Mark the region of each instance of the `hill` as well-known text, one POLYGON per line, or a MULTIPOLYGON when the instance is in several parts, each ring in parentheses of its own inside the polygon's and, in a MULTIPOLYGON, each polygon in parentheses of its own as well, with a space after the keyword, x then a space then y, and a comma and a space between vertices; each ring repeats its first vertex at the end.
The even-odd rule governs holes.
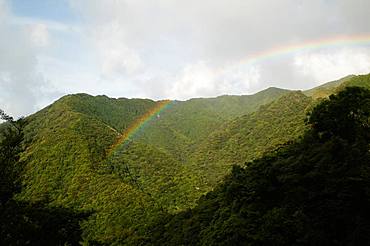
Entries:
POLYGON ((329 82, 311 89, 303 92, 306 95, 311 97, 315 99, 324 98, 329 96, 337 92, 338 87, 355 77, 354 75, 349 75, 345 77, 338 80, 329 82))
MULTIPOLYGON (((175 214, 195 206, 200 196, 213 190, 230 171, 233 164, 241 166, 245 163, 263 156, 268 152, 302 135, 306 129, 304 122, 307 112, 320 101, 310 97, 299 91, 290 91, 274 88, 270 88, 254 95, 242 96, 224 96, 206 99, 201 98, 184 101, 173 101, 164 110, 147 122, 129 140, 118 146, 112 153, 107 152, 136 121, 160 103, 147 99, 114 99, 103 96, 94 97, 86 94, 68 95, 33 115, 24 119, 24 124, 17 168, 22 169, 18 177, 23 188, 14 197, 15 201, 24 204, 42 204, 42 211, 48 213, 56 208, 67 209, 59 213, 81 218, 80 214, 90 214, 80 223, 82 232, 81 240, 95 244, 126 244, 146 240, 146 234, 156 220, 166 213, 175 214)), ((369 86, 370 75, 353 77, 342 83, 331 83, 332 90, 337 92, 349 85, 358 85, 369 86)), ((8 128, 8 124, 2 124, 0 128, 4 133, 8 128)))
POLYGON ((232 165, 245 163, 262 156, 266 152, 270 151, 282 144, 295 139, 302 135, 305 129, 304 122, 308 108, 311 106, 312 99, 298 91, 288 93, 269 104, 261 106, 256 112, 246 115, 238 117, 229 122, 225 123, 221 128, 211 134, 202 144, 196 152, 192 155, 191 160, 192 165, 188 168, 194 172, 198 172, 201 180, 193 184, 207 191, 216 185, 230 169, 232 165))
POLYGON ((308 120, 311 127, 302 139, 298 140, 247 164, 245 168, 234 166, 232 173, 211 192, 201 198, 195 208, 159 219, 150 232, 147 243, 155 245, 319 245, 368 245, 370 229, 368 209, 369 205, 370 155, 369 151, 370 137, 370 91, 356 87, 350 87, 315 107, 308 120))
POLYGON ((148 123, 143 130, 137 137, 138 140, 168 151, 176 158, 181 161, 187 159, 189 154, 195 150, 200 142, 207 138, 209 134, 221 126, 225 122, 239 116, 247 114, 256 111, 262 105, 269 103, 287 93, 287 90, 275 88, 269 88, 253 95, 235 96, 222 96, 214 98, 203 98, 191 99, 187 101, 174 101, 168 109, 161 113, 160 120, 155 120, 148 123))
POLYGON ((211 134, 199 145, 198 149, 191 154, 189 165, 185 166, 186 172, 190 173, 194 171, 198 175, 190 175, 192 180, 188 182, 193 184, 193 188, 197 193, 203 191, 204 193, 210 191, 222 178, 227 173, 229 173, 231 166, 236 164, 241 166, 245 163, 260 157, 265 153, 277 148, 281 145, 298 138, 308 129, 304 123, 307 113, 311 111, 316 104, 333 93, 337 93, 349 86, 360 86, 366 88, 370 88, 370 75, 365 75, 355 76, 351 75, 337 81, 330 82, 307 91, 293 91, 285 94, 268 104, 263 105, 256 111, 252 113, 237 117, 225 123, 211 134))
MULTIPOLYGON (((146 138, 146 141, 140 141, 140 136, 111 159, 107 158, 107 150, 132 123, 156 104, 153 100, 133 99, 113 99, 103 96, 92 97, 86 94, 78 94, 65 96, 53 104, 26 119, 27 124, 24 128, 24 151, 19 155, 24 166, 21 178, 23 189, 15 198, 19 201, 35 203, 46 203, 49 207, 62 206, 79 212, 96 211, 82 225, 85 238, 90 241, 110 243, 132 237, 145 228, 149 221, 164 209, 169 212, 187 208, 191 203, 187 197, 187 191, 182 192, 183 186, 178 185, 183 176, 179 162, 170 148, 164 148, 159 144, 147 145, 158 138, 146 138)), ((196 128, 198 132, 212 131, 209 125, 218 123, 222 120, 215 115, 223 115, 212 107, 213 103, 199 99, 194 102, 178 102, 170 108, 182 117, 169 117, 166 123, 166 112, 162 115, 159 123, 170 124, 170 132, 180 132, 185 139, 191 139, 191 144, 196 143, 195 133, 186 130, 196 128), (175 128, 187 115, 192 115, 193 123, 175 128), (204 114, 193 114, 200 105, 208 105, 204 110, 204 114)), ((256 99, 261 100, 260 104, 273 99, 265 99, 270 96, 269 91, 258 95, 256 99)), ((172 146, 181 151, 189 146, 187 142, 182 146, 172 141, 172 146)), ((224 97, 220 100, 241 103, 233 97, 224 97)), ((274 90, 272 94, 278 96, 281 90, 274 90)), ((254 102, 250 108, 254 108, 258 103, 254 102)), ((161 132, 159 126, 157 132, 161 132)))

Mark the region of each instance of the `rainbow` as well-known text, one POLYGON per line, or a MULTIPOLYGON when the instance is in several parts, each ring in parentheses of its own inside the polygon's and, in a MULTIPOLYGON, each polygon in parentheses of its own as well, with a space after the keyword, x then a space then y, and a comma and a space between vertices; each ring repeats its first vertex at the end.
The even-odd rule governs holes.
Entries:
MULTIPOLYGON (((239 60, 236 64, 238 66, 252 64, 282 57, 293 54, 299 52, 318 49, 325 48, 339 47, 352 46, 366 46, 370 45, 370 34, 360 34, 356 35, 346 36, 343 35, 326 38, 311 40, 305 42, 286 45, 277 46, 272 48, 257 52, 251 54, 246 57, 239 60)), ((225 69, 220 69, 219 73, 225 72, 225 69)))
POLYGON ((162 100, 157 102, 156 103, 156 104, 144 114, 135 120, 120 136, 113 145, 111 145, 107 152, 107 156, 109 157, 117 148, 126 142, 130 139, 132 139, 137 132, 148 122, 155 117, 159 117, 159 114, 170 105, 172 101, 170 100, 162 100))
MULTIPOLYGON (((293 54, 299 52, 324 48, 352 46, 366 46, 370 45, 370 34, 357 34, 359 35, 346 36, 342 35, 326 38, 311 40, 305 42, 286 45, 278 46, 258 52, 256 52, 236 62, 236 66, 253 64, 293 54)), ((162 101, 158 101, 153 108, 140 117, 124 131, 114 144, 109 148, 107 152, 109 156, 121 145, 131 138, 149 121, 155 116, 156 116, 163 110, 171 104, 172 100, 164 100, 162 101)), ((216 70, 216 74, 221 74, 227 71, 227 68, 221 68, 216 70)))

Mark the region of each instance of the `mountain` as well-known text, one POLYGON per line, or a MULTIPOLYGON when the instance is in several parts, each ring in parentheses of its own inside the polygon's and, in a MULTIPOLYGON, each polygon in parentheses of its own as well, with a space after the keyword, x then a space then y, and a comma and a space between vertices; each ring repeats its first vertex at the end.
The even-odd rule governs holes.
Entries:
MULTIPOLYGON (((77 214, 92 214, 81 222, 82 240, 94 244, 126 244, 148 240, 146 234, 157 221, 168 213, 175 214, 197 205, 197 199, 216 188, 230 172, 234 164, 244 167, 247 162, 263 157, 267 153, 304 134, 307 128, 304 123, 307 113, 322 100, 318 95, 327 95, 329 91, 338 92, 347 86, 355 85, 369 87, 370 75, 351 77, 307 92, 291 91, 274 88, 269 88, 254 95, 240 96, 224 96, 213 98, 199 98, 186 101, 173 101, 155 117, 145 123, 128 141, 109 151, 136 122, 160 103, 149 99, 109 98, 105 96, 92 96, 85 94, 67 95, 44 109, 24 119, 23 138, 19 154, 21 191, 14 196, 15 201, 30 204, 45 204, 46 209, 64 208, 77 214)), ((8 128, 2 123, 1 129, 8 128)))
POLYGON ((358 86, 370 88, 370 75, 364 75, 356 76, 350 75, 339 80, 330 82, 307 91, 293 91, 285 94, 270 103, 263 105, 255 112, 234 118, 233 120, 227 122, 209 136, 190 157, 191 164, 185 167, 190 172, 198 172, 197 179, 190 181, 198 192, 202 191, 205 193, 211 190, 235 164, 240 165, 260 157, 265 153, 275 149, 283 144, 298 138, 308 129, 304 123, 306 116, 318 102, 332 94, 337 93, 347 87, 352 86, 358 86))
POLYGON ((361 75, 357 76, 353 75, 349 75, 345 77, 335 81, 329 82, 309 90, 303 91, 304 94, 314 99, 318 99, 328 97, 332 94, 338 93, 339 91, 344 89, 345 87, 356 86, 367 88, 370 88, 370 84, 369 77, 368 75, 361 75))
POLYGON ((150 144, 168 151, 180 160, 186 159, 188 155, 196 149, 198 145, 203 139, 207 138, 209 134, 219 127, 225 122, 235 117, 247 114, 256 111, 262 105, 269 103, 287 93, 287 90, 275 88, 269 88, 253 95, 235 96, 222 96, 214 98, 203 98, 191 99, 187 101, 174 101, 166 111, 162 112, 160 120, 151 121, 146 125, 144 130, 137 136, 137 140, 150 144))
POLYGON ((349 75, 345 77, 338 80, 329 82, 311 89, 303 92, 304 94, 313 98, 316 99, 327 97, 337 91, 338 87, 354 78, 355 77, 357 77, 353 75, 349 75))
POLYGON ((256 112, 238 117, 226 123, 218 130, 213 132, 192 156, 192 163, 190 169, 199 173, 202 181, 196 185, 203 188, 207 187, 206 191, 215 186, 230 169, 233 164, 242 164, 262 156, 266 152, 273 150, 279 145, 295 139, 302 135, 305 129, 304 122, 307 111, 312 103, 312 99, 306 96, 301 91, 287 93, 276 100, 266 105, 261 106, 256 112))
MULTIPOLYGON (((224 108, 217 111, 213 103, 219 99, 198 99, 187 102, 175 102, 168 112, 163 112, 160 119, 148 125, 131 144, 125 146, 122 153, 115 154, 113 159, 108 158, 107 151, 120 135, 126 129, 139 117, 152 108, 157 103, 151 100, 135 99, 113 99, 103 96, 92 97, 86 94, 77 94, 63 97, 55 103, 26 119, 27 124, 24 130, 24 150, 21 154, 21 161, 24 165, 22 176, 23 191, 17 195, 17 200, 35 203, 46 203, 52 206, 61 206, 80 211, 95 211, 96 216, 91 216, 83 225, 85 237, 92 241, 107 243, 127 238, 135 234, 140 229, 144 228, 148 221, 162 210, 173 211, 184 209, 193 204, 200 194, 189 199, 188 197, 192 192, 186 189, 187 185, 179 184, 179 180, 184 180, 182 165, 174 153, 185 150, 197 142, 196 132, 205 136, 214 128, 223 120, 224 108), (182 137, 178 142, 159 141, 158 145, 158 139, 165 139, 168 131, 167 140, 171 139, 175 133, 182 137), (181 124, 186 117, 191 117, 187 124, 181 124), (151 132, 151 127, 157 122, 161 123, 151 132), (195 113, 198 107, 203 114, 195 113), (162 135, 155 137, 155 131, 162 135), (174 146, 175 151, 166 146, 174 146)), ((254 109, 260 104, 268 102, 286 91, 271 89, 254 96, 226 96, 219 98, 233 107, 243 102, 251 102, 246 111, 254 109)))
POLYGON ((226 177, 224 181, 200 199, 194 208, 177 214, 160 218, 150 231, 148 244, 153 245, 350 245, 368 245, 370 229, 369 199, 370 171, 370 154, 369 150, 370 138, 370 91, 356 87, 349 87, 314 108, 308 120, 310 128, 302 138, 279 149, 265 154, 260 158, 248 163, 244 168, 234 166, 231 174, 226 177))

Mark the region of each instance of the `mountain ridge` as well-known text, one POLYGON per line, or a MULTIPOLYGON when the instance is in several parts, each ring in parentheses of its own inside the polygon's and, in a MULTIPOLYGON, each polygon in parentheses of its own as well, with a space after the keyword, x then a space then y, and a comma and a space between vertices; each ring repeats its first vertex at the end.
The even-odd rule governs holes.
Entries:
MULTIPOLYGON (((182 102, 177 100, 169 107, 160 113, 160 117, 154 117, 143 126, 127 144, 121 145, 111 159, 107 157, 107 150, 125 130, 139 118, 155 106, 157 102, 149 99, 111 99, 106 96, 91 96, 87 94, 66 95, 50 105, 25 119, 24 138, 22 145, 24 149, 19 156, 24 166, 21 178, 23 189, 16 197, 18 201, 35 203, 40 202, 53 206, 60 206, 83 212, 94 210, 94 214, 82 223, 83 238, 88 241, 104 244, 112 244, 138 237, 149 226, 151 219, 159 217, 163 212, 174 214, 196 206, 198 198, 212 190, 230 172, 232 165, 236 164, 243 167, 245 163, 253 160, 304 134, 306 127, 304 123, 307 112, 325 98, 305 96, 305 91, 292 91, 276 88, 269 88, 261 92, 247 96, 224 96, 208 99, 195 99, 182 102)), ((352 77, 342 83, 329 83, 320 95, 327 95, 328 91, 338 92, 343 86, 362 85, 370 89, 370 75, 352 77)))

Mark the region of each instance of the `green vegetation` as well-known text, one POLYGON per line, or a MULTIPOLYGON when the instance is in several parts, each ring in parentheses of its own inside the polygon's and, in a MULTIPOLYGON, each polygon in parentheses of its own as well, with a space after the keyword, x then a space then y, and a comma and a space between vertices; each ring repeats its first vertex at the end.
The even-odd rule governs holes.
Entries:
POLYGON ((329 82, 309 90, 304 91, 304 94, 311 97, 315 99, 321 98, 325 98, 337 92, 339 86, 348 81, 352 80, 355 76, 354 75, 350 75, 341 79, 334 81, 329 82))
POLYGON ((370 238, 370 215, 368 211, 370 204, 370 155, 369 151, 370 137, 370 91, 354 87, 350 87, 318 105, 307 120, 311 128, 302 139, 281 148, 249 163, 245 168, 234 166, 231 174, 213 191, 201 198, 195 208, 161 219, 150 231, 148 243, 156 245, 325 245, 367 245, 370 238))
MULTIPOLYGON (((174 101, 156 117, 149 121, 130 139, 116 149, 110 156, 107 151, 131 124, 156 105, 156 101, 140 99, 112 99, 105 96, 94 97, 85 94, 67 95, 32 116, 16 121, 1 111, 2 118, 8 122, 0 124, 1 196, 1 213, 4 219, 1 231, 6 244, 23 244, 28 241, 35 245, 88 244, 129 245, 162 243, 167 240, 176 244, 227 242, 238 240, 239 236, 229 236, 235 232, 252 237, 252 242, 269 242, 259 237, 268 235, 259 231, 246 235, 238 229, 251 230, 250 225, 259 230, 278 230, 272 222, 261 229, 259 222, 241 219, 237 208, 245 207, 245 192, 237 187, 250 187, 245 183, 246 177, 253 177, 252 187, 272 195, 268 173, 277 171, 285 178, 298 178, 299 174, 294 173, 301 158, 306 158, 305 171, 311 164, 321 170, 320 163, 335 163, 336 159, 319 159, 339 146, 331 142, 338 136, 348 142, 348 151, 355 151, 355 144, 366 144, 356 137, 350 141, 348 136, 357 136, 366 135, 363 127, 366 123, 366 103, 356 104, 359 94, 355 91, 349 104, 361 111, 353 111, 353 118, 340 118, 342 128, 334 129, 339 122, 321 119, 321 114, 311 113, 308 125, 303 124, 307 114, 317 105, 316 110, 332 117, 341 115, 342 109, 330 106, 333 100, 317 99, 325 96, 316 96, 344 90, 346 86, 361 86, 370 88, 370 75, 352 77, 314 89, 314 94, 270 88, 251 96, 224 96, 207 99, 200 98, 183 102, 174 101), (235 182, 235 201, 227 192, 235 182), (352 130, 353 119, 362 123, 352 130), (219 239, 215 239, 212 229, 220 233, 219 239), (347 137, 340 134, 345 129, 350 131, 347 137), (42 231, 54 236, 42 237, 42 231), (316 126, 317 134, 308 126, 316 126), (299 141, 306 131, 310 131, 299 141), (285 146, 294 141, 299 142, 285 146)), ((273 219, 288 218, 286 225, 290 231, 290 210, 280 209, 285 193, 279 194, 280 199, 261 194, 261 201, 271 204, 266 207, 273 219), (268 209, 278 207, 273 212, 268 209)), ((349 98, 338 93, 338 106, 349 98)), ((343 151, 343 162, 352 153, 343 151)), ((271 234, 271 240, 280 241, 271 234)), ((246 209, 248 213, 258 212, 246 209)))
POLYGON ((199 144, 224 123, 236 117, 241 116, 256 111, 262 105, 268 104, 283 95, 290 91, 276 88, 269 88, 253 95, 241 96, 222 96, 215 98, 202 98, 192 99, 184 102, 178 101, 174 101, 169 108, 162 113, 160 119, 149 122, 145 129, 136 139, 166 150, 179 160, 183 161, 188 158, 189 154, 197 150, 199 144))
POLYGON ((305 128, 303 122, 305 118, 306 111, 312 102, 312 99, 307 97, 300 92, 291 92, 283 96, 269 104, 261 106, 259 110, 253 113, 239 117, 225 124, 218 130, 212 133, 200 147, 198 151, 192 156, 193 160, 189 171, 198 172, 201 179, 200 182, 194 182, 197 186, 206 191, 210 191, 230 169, 233 164, 242 164, 262 156, 264 153, 272 150, 280 144, 293 140, 303 134, 305 128))
POLYGON ((357 76, 353 75, 349 75, 341 79, 334 81, 326 83, 322 85, 309 90, 304 91, 303 93, 308 96, 312 97, 314 99, 326 98, 333 94, 337 93, 345 88, 345 87, 354 86, 362 87, 370 89, 370 80, 369 75, 361 75, 357 76))
POLYGON ((23 139, 23 128, 26 122, 22 119, 15 121, 0 109, 0 119, 7 121, 1 125, 0 144, 0 210, 1 223, 0 224, 0 245, 60 245, 64 244, 71 245, 77 245, 82 239, 81 235, 82 231, 79 224, 84 219, 88 217, 90 213, 80 213, 73 210, 62 207, 55 207, 51 206, 45 201, 36 203, 24 202, 13 199, 14 195, 21 191, 19 176, 22 171, 24 163, 19 160, 19 155, 23 149, 22 143, 23 139))
MULTIPOLYGON (((24 128, 26 149, 21 155, 21 160, 25 165, 22 175, 22 182, 23 188, 20 194, 15 195, 18 201, 37 203, 47 201, 52 206, 57 207, 61 206, 83 213, 95 211, 82 225, 83 231, 83 237, 85 241, 110 243, 127 238, 137 233, 137 228, 144 228, 145 223, 152 217, 151 211, 159 210, 153 203, 152 198, 129 182, 122 180, 120 176, 115 173, 107 171, 106 151, 115 140, 118 135, 117 131, 102 121, 94 114, 90 115, 79 112, 73 106, 74 100, 65 97, 39 113, 30 117, 30 123, 24 128)), ((142 112, 134 110, 128 112, 128 119, 133 114, 140 116, 142 112)), ((90 96, 82 95, 82 100, 87 103, 94 98, 90 96)), ((84 112, 89 112, 86 108, 84 112)))

